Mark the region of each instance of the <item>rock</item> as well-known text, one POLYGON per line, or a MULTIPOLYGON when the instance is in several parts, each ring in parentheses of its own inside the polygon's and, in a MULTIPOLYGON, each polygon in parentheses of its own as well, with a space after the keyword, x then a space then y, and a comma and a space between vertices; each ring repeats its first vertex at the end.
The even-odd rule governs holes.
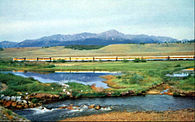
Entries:
POLYGON ((7 101, 11 100, 11 97, 9 96, 5 96, 5 100, 7 101))
POLYGON ((16 107, 17 103, 16 102, 12 102, 11 106, 14 107, 16 107))
POLYGON ((135 94, 135 92, 131 90, 130 90, 127 92, 131 95, 135 94))
POLYGON ((26 100, 22 100, 22 104, 23 103, 27 104, 27 101, 26 100))
POLYGON ((29 104, 29 107, 32 108, 34 107, 33 104, 29 104))
POLYGON ((95 107, 95 105, 93 104, 87 107, 90 109, 91 109, 95 107))
POLYGON ((59 109, 66 109, 68 107, 66 106, 62 106, 62 107, 57 108, 59 109))
POLYGON ((16 101, 16 96, 11 96, 11 101, 16 101))
POLYGON ((88 109, 88 106, 86 105, 81 105, 80 108, 84 109, 88 109))
POLYGON ((67 109, 71 110, 75 110, 73 108, 73 106, 68 106, 67 109))
POLYGON ((6 104, 3 106, 7 107, 10 107, 12 103, 12 101, 8 101, 4 103, 6 104))
POLYGON ((16 96, 16 100, 21 100, 21 96, 16 96))
POLYGON ((96 111, 97 110, 101 109, 101 107, 102 106, 98 105, 96 106, 95 107, 96 111))
POLYGON ((29 106, 26 104, 24 104, 24 108, 28 108, 29 106))
POLYGON ((1 99, 3 99, 4 95, 3 93, 0 98, 1 99))
POLYGON ((109 92, 108 91, 107 96, 112 96, 112 94, 113 93, 109 92))
POLYGON ((22 105, 17 105, 16 108, 21 109, 22 109, 22 105))

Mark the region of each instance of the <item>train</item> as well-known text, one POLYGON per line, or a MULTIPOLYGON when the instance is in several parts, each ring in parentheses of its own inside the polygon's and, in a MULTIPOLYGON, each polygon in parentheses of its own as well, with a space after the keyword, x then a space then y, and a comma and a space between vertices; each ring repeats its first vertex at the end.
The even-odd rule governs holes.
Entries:
POLYGON ((189 56, 103 56, 87 57, 45 57, 29 58, 13 58, 13 61, 43 61, 51 62, 54 61, 60 61, 58 60, 69 62, 79 62, 96 61, 121 61, 126 60, 131 61, 136 59, 137 58, 149 61, 160 61, 171 60, 169 61, 174 60, 194 60, 195 58, 195 56, 191 55, 189 56))

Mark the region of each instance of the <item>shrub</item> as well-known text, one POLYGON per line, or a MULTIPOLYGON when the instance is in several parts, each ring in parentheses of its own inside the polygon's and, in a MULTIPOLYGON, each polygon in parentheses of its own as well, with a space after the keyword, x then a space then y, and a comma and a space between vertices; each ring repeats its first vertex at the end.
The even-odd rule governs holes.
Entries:
POLYGON ((67 62, 63 59, 59 59, 55 61, 58 62, 62 63, 67 62))
POLYGON ((129 62, 129 61, 125 59, 121 62, 125 63, 129 62))
POLYGON ((16 96, 17 94, 14 90, 7 88, 9 89, 7 89, 1 93, 4 94, 6 96, 16 96))
POLYGON ((47 65, 49 66, 44 66, 44 68, 52 68, 56 66, 54 65, 47 65))
POLYGON ((12 115, 12 111, 10 110, 6 110, 6 111, 8 115, 12 115))
POLYGON ((138 58, 136 58, 132 61, 137 63, 140 62, 140 59, 138 58))
POLYGON ((3 51, 5 49, 1 48, 0 47, 0 51, 3 51))
POLYGON ((35 98, 34 97, 31 101, 33 102, 31 103, 39 103, 39 99, 35 98))
POLYGON ((135 58, 133 61, 137 63, 140 62, 146 62, 146 60, 144 59, 135 58))
POLYGON ((182 65, 179 64, 175 65, 175 67, 182 67, 180 66, 182 65))

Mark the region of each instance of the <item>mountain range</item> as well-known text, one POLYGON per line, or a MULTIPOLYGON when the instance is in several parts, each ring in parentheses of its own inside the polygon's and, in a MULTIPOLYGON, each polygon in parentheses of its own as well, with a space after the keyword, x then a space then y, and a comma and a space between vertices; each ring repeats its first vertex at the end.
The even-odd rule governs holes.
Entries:
POLYGON ((175 42, 179 40, 170 37, 158 36, 140 35, 134 35, 126 34, 119 32, 116 30, 110 30, 105 32, 104 32, 96 34, 97 33, 88 33, 86 32, 77 34, 69 35, 65 35, 59 34, 55 35, 47 36, 37 39, 31 39, 25 40, 21 42, 16 42, 4 41, 0 42, 0 47, 2 48, 21 47, 37 47, 56 46, 76 45, 103 45, 118 44, 137 43, 158 43, 171 42, 175 42))

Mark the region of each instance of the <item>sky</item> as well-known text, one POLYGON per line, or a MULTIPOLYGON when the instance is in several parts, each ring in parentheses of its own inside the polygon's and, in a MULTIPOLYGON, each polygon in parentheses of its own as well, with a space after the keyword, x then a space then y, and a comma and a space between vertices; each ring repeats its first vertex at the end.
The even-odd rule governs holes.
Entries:
POLYGON ((20 42, 26 39, 36 39, 44 36, 48 36, 56 34, 73 34, 85 32, 100 33, 108 30, 115 29, 122 33, 129 34, 143 34, 161 36, 167 36, 172 37, 178 39, 194 39, 194 0, 0 0, 0 41, 16 41, 20 42))

